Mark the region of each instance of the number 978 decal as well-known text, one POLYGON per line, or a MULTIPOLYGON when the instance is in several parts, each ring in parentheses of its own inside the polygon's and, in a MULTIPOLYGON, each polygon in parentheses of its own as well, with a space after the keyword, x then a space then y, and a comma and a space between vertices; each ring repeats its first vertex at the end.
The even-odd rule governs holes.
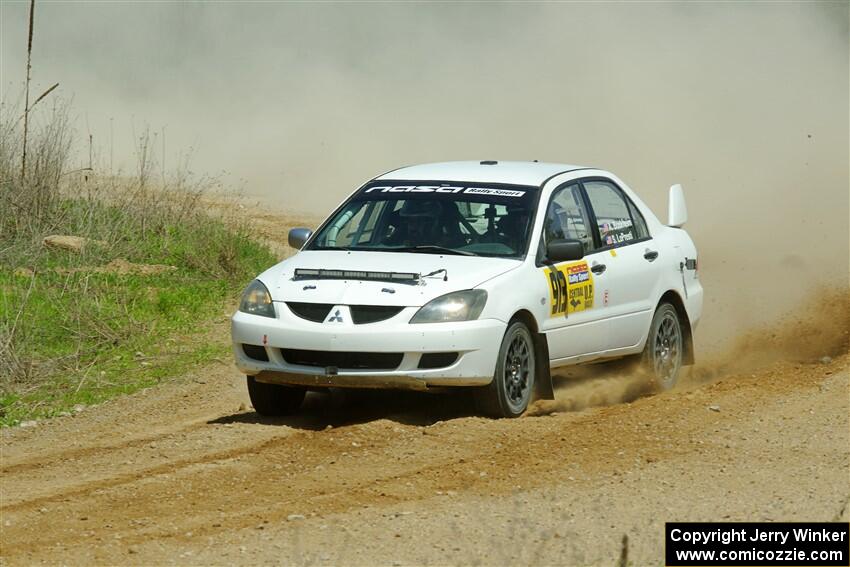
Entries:
POLYGON ((550 300, 550 317, 586 310, 593 307, 594 299, 594 288, 592 275, 586 262, 582 262, 545 267, 543 270, 549 284, 550 300))

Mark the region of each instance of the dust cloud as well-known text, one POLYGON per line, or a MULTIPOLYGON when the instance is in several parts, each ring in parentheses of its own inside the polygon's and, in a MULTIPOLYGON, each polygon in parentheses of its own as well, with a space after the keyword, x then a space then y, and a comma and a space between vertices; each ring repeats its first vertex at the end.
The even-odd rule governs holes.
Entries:
MULTIPOLYGON (((849 7, 847 3, 418 4, 73 2, 37 4, 33 61, 34 94, 59 81, 61 97, 72 98, 81 140, 93 136, 101 168, 132 168, 134 138, 146 123, 158 135, 157 152, 167 168, 188 152, 195 172, 218 175, 261 201, 264 208, 323 214, 366 178, 404 164, 455 159, 536 159, 604 167, 623 177, 664 219, 668 186, 683 182, 692 219, 688 227, 700 250, 701 277, 706 289, 705 317, 696 334, 699 352, 710 356, 725 351, 750 330, 802 311, 826 288, 846 292, 850 243, 848 108, 849 7)), ((0 4, 0 83, 5 112, 20 94, 25 62, 26 2, 0 4)))
POLYGON ((553 371, 553 383, 555 387, 555 400, 536 400, 530 405, 527 415, 531 417, 547 415, 557 412, 574 412, 596 407, 608 406, 635 401, 639 398, 654 393, 650 383, 635 361, 618 361, 604 364, 560 368, 553 371))
MULTIPOLYGON (((847 355, 850 344, 850 297, 846 289, 822 288, 817 290, 815 298, 804 303, 799 310, 779 317, 770 324, 731 336, 726 346, 698 358, 694 366, 683 369, 679 382, 680 387, 688 388, 723 378, 728 379, 780 362, 808 365, 830 363, 833 359, 847 355)), ((554 369, 555 400, 538 400, 529 408, 528 416, 548 415, 554 412, 573 411, 634 401, 641 397, 654 393, 650 380, 636 359, 625 359, 606 363, 554 369)))

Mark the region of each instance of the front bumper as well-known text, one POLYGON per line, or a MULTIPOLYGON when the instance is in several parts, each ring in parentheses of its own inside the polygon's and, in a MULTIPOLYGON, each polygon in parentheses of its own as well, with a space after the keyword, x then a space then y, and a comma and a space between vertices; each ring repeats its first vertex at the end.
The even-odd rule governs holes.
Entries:
POLYGON ((412 307, 385 321, 359 325, 349 324, 317 323, 299 318, 281 304, 276 304, 277 318, 264 317, 238 312, 232 316, 231 327, 236 366, 244 373, 264 382, 319 387, 396 388, 422 390, 432 387, 486 385, 492 380, 498 352, 506 327, 504 322, 492 319, 453 323, 409 324, 409 320, 418 308, 412 307), (284 359, 281 349, 296 349, 308 351, 372 353, 396 353, 402 355, 399 364, 394 369, 345 368, 344 362, 337 367, 291 364, 284 359), (419 369, 422 353, 458 352, 458 358, 445 368, 419 369), (267 362, 248 357, 242 348, 243 344, 259 346, 265 349, 267 362))

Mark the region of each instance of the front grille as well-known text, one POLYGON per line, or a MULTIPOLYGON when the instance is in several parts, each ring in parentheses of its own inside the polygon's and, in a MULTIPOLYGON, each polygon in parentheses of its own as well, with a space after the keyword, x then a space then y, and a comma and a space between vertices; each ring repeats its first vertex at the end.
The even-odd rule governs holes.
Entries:
POLYGON ((280 352, 286 362, 292 364, 319 367, 328 367, 332 366, 341 369, 356 370, 360 369, 379 370, 393 370, 399 366, 403 357, 403 353, 348 352, 336 351, 319 351, 281 348, 280 352))
POLYGON ((355 324, 367 324, 382 321, 390 318, 396 315, 402 311, 404 307, 388 306, 366 305, 352 305, 350 308, 352 319, 355 324))
POLYGON ((300 318, 306 319, 315 322, 323 322, 334 305, 332 304, 294 302, 286 302, 287 307, 300 318))
MULTIPOLYGON (((367 324, 386 320, 400 313, 405 308, 394 306, 368 305, 350 305, 351 316, 354 324, 367 324)), ((327 317, 334 305, 334 304, 297 302, 286 302, 287 307, 296 315, 301 318, 315 322, 323 322, 327 317)))
POLYGON ((447 367, 454 363, 458 357, 458 352, 440 352, 438 353, 426 353, 421 355, 418 367, 420 369, 433 369, 447 367))
POLYGON ((261 346, 246 344, 242 344, 242 349, 246 356, 254 360, 268 362, 269 360, 267 352, 265 348, 261 346))

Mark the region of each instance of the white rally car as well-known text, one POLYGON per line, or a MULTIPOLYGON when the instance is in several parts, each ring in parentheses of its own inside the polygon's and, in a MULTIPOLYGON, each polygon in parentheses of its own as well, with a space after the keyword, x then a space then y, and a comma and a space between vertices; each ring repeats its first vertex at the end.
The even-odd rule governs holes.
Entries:
POLYGON ((693 331, 701 315, 703 292, 697 273, 697 251, 682 226, 687 216, 681 185, 670 187, 668 224, 664 225, 627 185, 608 171, 549 163, 480 161, 430 164, 401 168, 372 179, 349 196, 313 233, 308 229, 292 229, 288 243, 301 251, 259 275, 246 289, 231 325, 237 367, 246 374, 251 401, 259 414, 280 415, 297 411, 307 390, 331 387, 432 389, 474 387, 481 412, 513 418, 525 412, 534 391, 542 398, 552 398, 551 368, 630 355, 639 355, 658 389, 672 388, 683 365, 693 364, 693 331))

